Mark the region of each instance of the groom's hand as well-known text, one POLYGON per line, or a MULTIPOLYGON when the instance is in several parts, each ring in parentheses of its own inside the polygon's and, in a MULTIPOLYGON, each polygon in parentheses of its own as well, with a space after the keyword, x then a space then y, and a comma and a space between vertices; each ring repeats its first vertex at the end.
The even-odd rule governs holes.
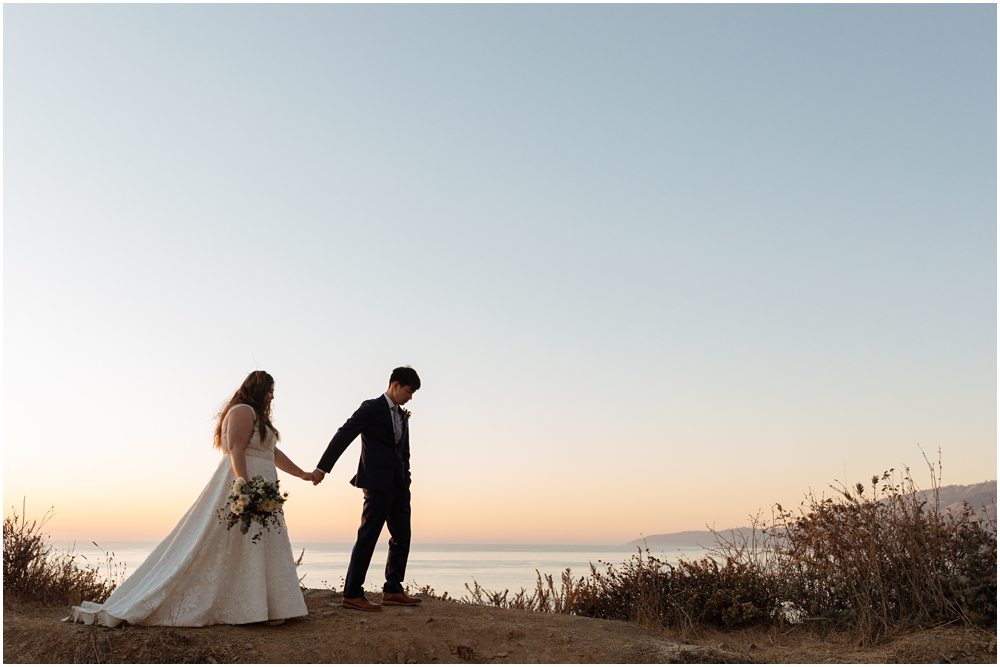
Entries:
POLYGON ((325 478, 326 473, 318 468, 313 471, 312 476, 314 486, 318 485, 325 478))

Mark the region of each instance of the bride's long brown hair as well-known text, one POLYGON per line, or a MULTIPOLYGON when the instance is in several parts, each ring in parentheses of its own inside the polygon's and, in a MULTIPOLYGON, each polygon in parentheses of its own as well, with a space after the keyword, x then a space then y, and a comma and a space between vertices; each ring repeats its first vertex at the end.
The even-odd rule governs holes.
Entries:
POLYGON ((255 413, 255 425, 261 436, 262 441, 265 437, 267 427, 274 432, 276 439, 280 440, 280 435, 271 422, 271 413, 268 395, 274 384, 273 376, 264 371, 258 370, 250 373, 224 408, 219 412, 217 425, 214 437, 214 447, 222 450, 222 426, 224 418, 230 408, 238 404, 245 404, 251 406, 255 413))

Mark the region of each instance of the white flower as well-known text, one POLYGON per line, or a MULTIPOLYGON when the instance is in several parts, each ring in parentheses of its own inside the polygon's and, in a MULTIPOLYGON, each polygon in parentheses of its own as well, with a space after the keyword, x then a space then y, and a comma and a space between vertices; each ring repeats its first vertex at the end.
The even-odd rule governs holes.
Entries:
POLYGON ((232 490, 234 495, 239 495, 244 486, 248 483, 243 477, 238 477, 233 484, 232 490))
POLYGON ((244 508, 240 505, 236 503, 232 503, 230 507, 231 512, 238 515, 242 513, 243 509, 244 508))
POLYGON ((246 505, 250 502, 250 499, 248 495, 242 494, 238 496, 237 501, 241 506, 245 506, 246 505))

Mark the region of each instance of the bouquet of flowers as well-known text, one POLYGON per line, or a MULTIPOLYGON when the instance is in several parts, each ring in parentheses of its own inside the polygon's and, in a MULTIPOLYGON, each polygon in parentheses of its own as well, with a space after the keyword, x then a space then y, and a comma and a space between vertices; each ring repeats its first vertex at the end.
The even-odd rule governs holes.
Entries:
POLYGON ((227 523, 227 531, 239 522, 241 533, 248 534, 252 522, 260 523, 260 530, 251 538, 254 543, 262 536, 263 529, 270 531, 270 525, 279 526, 278 515, 283 513, 282 507, 288 494, 279 492, 279 481, 269 482, 258 475, 248 481, 240 477, 234 481, 231 494, 226 505, 217 511, 218 521, 227 523))

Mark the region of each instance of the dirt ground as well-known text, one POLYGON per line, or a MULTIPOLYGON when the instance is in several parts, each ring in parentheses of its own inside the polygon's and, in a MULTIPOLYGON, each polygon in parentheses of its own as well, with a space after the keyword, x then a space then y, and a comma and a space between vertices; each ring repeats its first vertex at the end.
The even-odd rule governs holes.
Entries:
POLYGON ((467 605, 427 597, 420 607, 387 607, 380 613, 357 612, 340 607, 341 596, 331 591, 311 590, 306 593, 309 616, 272 627, 261 625, 178 628, 123 626, 112 629, 60 623, 69 610, 37 607, 4 610, 3 662, 68 663, 596 663, 706 662, 710 663, 777 662, 786 663, 895 662, 996 663, 996 633, 953 627, 904 635, 880 646, 861 649, 843 637, 800 628, 703 634, 689 637, 654 632, 631 623, 467 605))

